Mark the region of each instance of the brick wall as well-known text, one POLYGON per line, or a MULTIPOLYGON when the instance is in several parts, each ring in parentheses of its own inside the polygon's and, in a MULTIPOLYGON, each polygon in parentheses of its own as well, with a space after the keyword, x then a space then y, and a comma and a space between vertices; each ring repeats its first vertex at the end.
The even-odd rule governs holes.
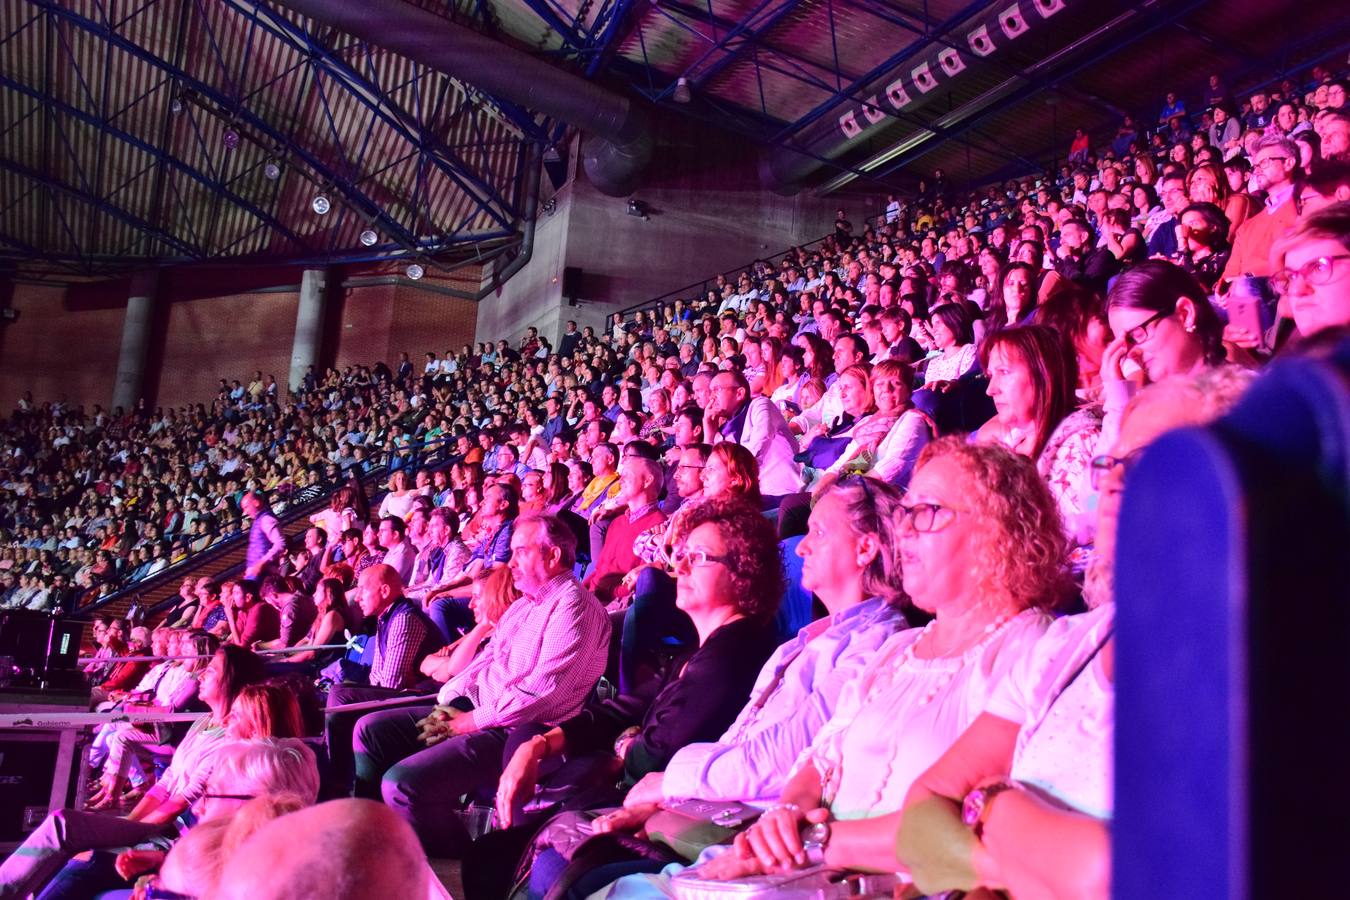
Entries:
POLYGON ((64 288, 20 283, 14 286, 10 305, 19 313, 18 321, 0 328, 0 414, 8 414, 25 391, 31 391, 38 402, 66 397, 71 404, 109 405, 120 347, 125 301, 118 307, 69 310, 64 288))
MULTIPOLYGON (((215 297, 183 296, 171 288, 161 291, 163 346, 149 355, 147 383, 157 386, 156 404, 170 406, 211 400, 220 377, 246 382, 259 369, 276 377, 284 392, 288 374, 299 291, 234 292, 215 297)), ((18 322, 0 329, 0 414, 8 414, 24 391, 32 391, 38 402, 64 397, 74 404, 109 404, 120 346, 126 291, 120 284, 96 291, 20 284, 14 287, 11 305, 20 312, 18 322)), ((331 338, 329 356, 339 367, 383 360, 393 366, 405 349, 419 369, 427 349, 441 354, 473 340, 478 304, 425 289, 424 285, 476 290, 478 274, 472 270, 457 280, 427 278, 418 284, 388 283, 338 289, 329 301, 340 321, 326 330, 331 338)))
POLYGON ((298 302, 298 292, 254 293, 170 303, 157 400, 158 405, 172 406, 209 401, 216 392, 219 378, 238 379, 246 386, 256 370, 275 377, 284 390, 287 381, 298 302))

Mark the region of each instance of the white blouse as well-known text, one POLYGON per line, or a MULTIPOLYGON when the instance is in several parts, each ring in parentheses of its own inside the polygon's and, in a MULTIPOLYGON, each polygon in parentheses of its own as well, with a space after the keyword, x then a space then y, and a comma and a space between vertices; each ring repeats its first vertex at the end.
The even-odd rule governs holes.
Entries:
POLYGON ((991 698, 986 711, 1022 726, 1016 743, 1011 774, 1016 781, 1032 786, 1071 808, 1099 818, 1110 819, 1113 807, 1113 737, 1114 687, 1104 671, 1100 653, 1074 680, 1069 680, 1099 644, 1114 619, 1114 604, 1107 604, 1086 614, 1065 617, 1055 622, 1031 652, 1018 662, 991 698))
POLYGON ((885 643, 864 672, 843 690, 837 709, 796 764, 796 771, 808 763, 816 768, 823 786, 823 801, 840 820, 881 816, 900 810, 913 781, 931 766, 984 709, 992 690, 1016 662, 1030 650, 1051 622, 1041 611, 1025 610, 957 658, 918 659, 910 651, 924 630, 912 629, 896 634, 885 643))

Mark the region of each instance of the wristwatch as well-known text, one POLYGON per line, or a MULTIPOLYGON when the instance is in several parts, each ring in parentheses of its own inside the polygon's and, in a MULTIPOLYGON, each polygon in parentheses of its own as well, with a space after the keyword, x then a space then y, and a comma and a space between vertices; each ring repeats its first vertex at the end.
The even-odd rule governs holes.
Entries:
POLYGON ((1005 791, 1021 789, 1016 782, 1009 780, 1003 780, 977 787, 969 792, 963 800, 962 809, 962 822, 972 830, 977 838, 981 836, 986 813, 994 797, 1005 791))
POLYGON ((825 850, 831 838, 831 825, 827 822, 822 823, 807 824, 800 830, 800 837, 807 859, 808 865, 813 866, 823 865, 825 850))

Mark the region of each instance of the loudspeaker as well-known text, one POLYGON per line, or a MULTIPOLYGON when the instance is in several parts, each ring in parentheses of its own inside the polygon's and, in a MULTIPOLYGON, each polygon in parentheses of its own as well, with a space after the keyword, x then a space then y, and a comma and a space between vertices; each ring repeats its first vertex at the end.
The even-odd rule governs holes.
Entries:
POLYGON ((583 270, 578 267, 564 267, 562 279, 562 295, 568 304, 575 306, 581 295, 582 288, 583 270))

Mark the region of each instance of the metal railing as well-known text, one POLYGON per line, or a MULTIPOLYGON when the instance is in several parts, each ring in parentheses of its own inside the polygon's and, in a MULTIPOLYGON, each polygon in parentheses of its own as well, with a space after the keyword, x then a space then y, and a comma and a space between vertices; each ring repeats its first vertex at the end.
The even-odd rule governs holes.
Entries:
MULTIPOLYGON (((71 614, 78 618, 85 618, 105 607, 127 599, 136 603, 141 597, 180 579, 194 570, 239 548, 246 542, 248 534, 242 527, 245 517, 240 516, 230 522, 241 527, 237 532, 200 550, 148 577, 124 584, 116 590, 74 609, 71 614)), ((369 466, 358 478, 363 490, 384 480, 394 471, 403 469, 414 470, 430 466, 438 468, 453 461, 451 452, 453 437, 446 435, 413 447, 406 456, 397 450, 384 450, 377 463, 369 466), (393 466, 395 455, 402 459, 399 465, 393 466)), ((288 505, 277 518, 282 529, 323 508, 335 493, 350 482, 344 480, 330 485, 318 495, 297 505, 288 505)), ((143 612, 150 615, 160 612, 175 600, 176 596, 154 605, 143 612)), ((384 495, 381 491, 372 498, 373 505, 384 495)), ((226 575, 240 567, 235 565, 226 570, 226 575)))

